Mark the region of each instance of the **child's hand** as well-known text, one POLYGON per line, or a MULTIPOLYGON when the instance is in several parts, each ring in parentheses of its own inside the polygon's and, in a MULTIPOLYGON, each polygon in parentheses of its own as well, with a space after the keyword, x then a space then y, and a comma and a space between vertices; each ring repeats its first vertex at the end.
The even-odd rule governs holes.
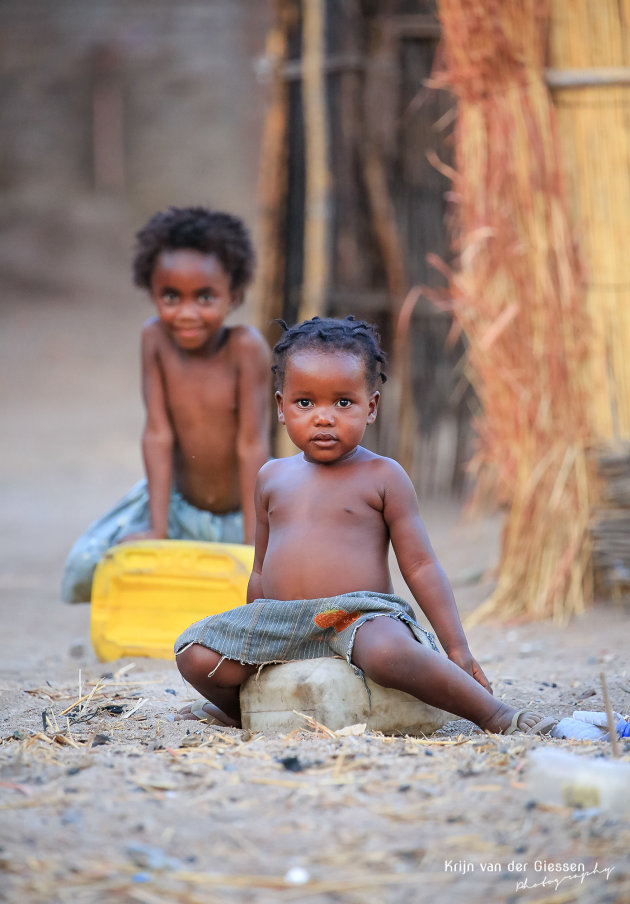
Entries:
POLYGON ((467 648, 457 648, 449 651, 448 658, 469 674, 490 693, 493 693, 492 688, 482 669, 478 663, 472 656, 471 651, 467 648))
POLYGON ((472 675, 489 693, 493 693, 492 687, 488 680, 483 671, 475 659, 473 657, 472 662, 472 675))

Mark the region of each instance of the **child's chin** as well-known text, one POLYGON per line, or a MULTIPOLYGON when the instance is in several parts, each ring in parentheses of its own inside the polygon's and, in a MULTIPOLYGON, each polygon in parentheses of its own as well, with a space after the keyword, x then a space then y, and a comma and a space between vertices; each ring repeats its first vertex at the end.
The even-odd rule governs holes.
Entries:
POLYGON ((348 451, 341 448, 337 445, 333 447, 326 447, 322 448, 316 447, 309 447, 305 452, 305 456, 312 461, 325 464, 334 463, 348 456, 348 451))
POLYGON ((191 335, 187 335, 175 334, 173 338, 178 347, 184 350, 190 351, 194 351, 202 348, 206 341, 207 337, 204 335, 199 334, 191 335))

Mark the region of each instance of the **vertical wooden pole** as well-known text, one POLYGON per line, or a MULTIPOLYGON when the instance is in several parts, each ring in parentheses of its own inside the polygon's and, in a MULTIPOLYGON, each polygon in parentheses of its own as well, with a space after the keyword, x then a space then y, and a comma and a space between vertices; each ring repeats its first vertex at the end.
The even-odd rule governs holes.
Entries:
POLYGON ((300 320, 325 315, 329 275, 330 233, 330 177, 328 157, 328 124, 324 67, 325 53, 325 0, 303 0, 302 47, 302 82, 305 140, 305 221, 304 244, 304 271, 302 297, 299 313, 300 320))
POLYGON ((258 183, 259 218, 258 222, 259 244, 259 263, 256 284, 256 294, 259 300, 256 310, 258 327, 270 340, 270 323, 283 314, 283 283, 285 260, 285 246, 283 233, 286 216, 288 145, 287 133, 288 125, 288 87, 281 68, 286 61, 290 10, 286 0, 275 0, 275 23, 266 38, 266 57, 271 63, 271 75, 269 89, 269 105, 266 115, 263 131, 258 183))

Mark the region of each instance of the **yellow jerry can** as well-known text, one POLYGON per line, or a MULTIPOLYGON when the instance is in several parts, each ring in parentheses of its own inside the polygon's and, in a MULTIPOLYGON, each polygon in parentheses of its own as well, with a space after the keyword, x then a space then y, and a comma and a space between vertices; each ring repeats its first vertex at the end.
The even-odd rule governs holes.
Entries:
POLYGON ((207 616, 225 611, 245 603, 248 582, 253 563, 254 547, 246 545, 177 540, 146 540, 117 545, 108 550, 95 571, 91 603, 91 640, 97 656, 103 661, 132 656, 174 659, 173 646, 177 636, 191 624, 207 616))

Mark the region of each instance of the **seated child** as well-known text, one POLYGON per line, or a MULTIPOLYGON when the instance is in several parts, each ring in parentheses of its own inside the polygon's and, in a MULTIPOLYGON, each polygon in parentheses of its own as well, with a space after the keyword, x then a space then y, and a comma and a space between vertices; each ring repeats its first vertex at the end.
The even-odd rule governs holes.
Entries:
POLYGON ((61 595, 66 602, 90 601, 93 572, 108 547, 125 540, 171 538, 253 544, 255 530, 254 491, 257 472, 269 456, 270 388, 270 352, 261 334, 249 325, 225 326, 226 316, 243 302, 245 289, 253 275, 254 253, 249 234, 240 218, 201 207, 172 208, 154 215, 138 233, 133 267, 135 284, 148 290, 158 313, 146 322, 142 332, 142 390, 147 415, 142 440, 146 478, 137 485, 75 543, 66 561, 61 595))
POLYGON ((234 726, 240 726, 239 687, 261 664, 337 654, 380 685, 404 691, 429 704, 472 721, 485 730, 498 733, 550 731, 555 721, 496 700, 484 673, 470 652, 448 580, 435 557, 419 513, 416 493, 406 473, 395 461, 372 453, 358 444, 377 414, 383 355, 373 326, 356 320, 314 319, 288 329, 273 351, 278 416, 300 454, 267 462, 257 477, 255 559, 248 589, 248 604, 191 625, 175 642, 176 660, 181 674, 207 701, 200 712, 194 705, 180 712, 180 718, 201 717, 234 726), (390 540, 407 585, 433 627, 447 655, 439 653, 432 637, 416 623, 412 607, 394 595, 387 563, 390 540))

